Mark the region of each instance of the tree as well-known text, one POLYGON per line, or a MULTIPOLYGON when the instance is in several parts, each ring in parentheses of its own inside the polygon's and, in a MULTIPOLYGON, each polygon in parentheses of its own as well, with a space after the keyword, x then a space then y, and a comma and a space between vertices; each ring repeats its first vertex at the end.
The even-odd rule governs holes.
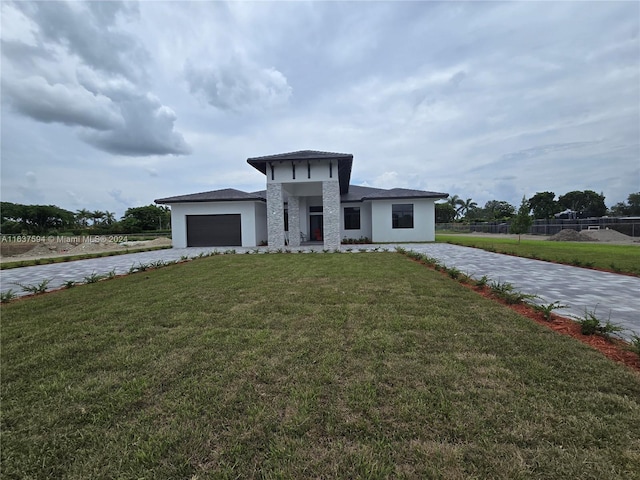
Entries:
POLYGON ((591 190, 587 190, 583 191, 573 191, 559 197, 558 202, 563 209, 569 209, 573 211, 578 212, 581 217, 600 217, 606 215, 607 211, 607 208, 604 202, 605 198, 603 194, 598 194, 591 190))
POLYGON ((635 193, 628 195, 627 203, 623 202, 619 202, 611 208, 611 213, 616 216, 635 216, 640 215, 640 192, 635 193))
POLYGON ((460 216, 466 216, 469 212, 477 207, 477 203, 471 200, 473 199, 469 198, 464 201, 460 200, 459 201, 459 212, 460 216))
POLYGON ((435 203, 435 209, 436 223, 450 223, 454 221, 456 215, 456 211, 454 207, 448 202, 446 203, 435 203))
POLYGON ((115 213, 113 212, 105 211, 104 214, 104 219, 105 217, 104 223, 107 225, 111 225, 116 222, 115 215, 115 213))
POLYGON ((497 220, 505 220, 510 218, 515 215, 515 207, 505 201, 492 200, 487 202, 484 207, 486 216, 488 221, 497 220))
POLYGON ((88 227, 88 221, 91 217, 91 213, 89 210, 85 209, 79 209, 81 210, 77 210, 75 215, 76 223, 81 227, 88 227))
POLYGON ((96 227, 99 223, 103 223, 100 221, 105 217, 105 213, 101 211, 97 210, 92 212, 91 211, 90 218, 92 219, 93 223, 93 227, 96 227))
POLYGON ((46 233, 51 230, 71 228, 74 222, 74 213, 60 208, 54 205, 29 205, 15 204, 8 202, 2 202, 2 231, 5 233, 16 233, 39 234, 46 233))
POLYGON ((458 218, 460 215, 460 211, 461 207, 464 203, 459 197, 458 195, 452 195, 454 196, 450 196, 447 200, 448 204, 454 209, 455 213, 455 218, 458 218))
POLYGON ((170 208, 163 206, 159 207, 155 205, 150 205, 146 206, 126 209, 122 222, 123 226, 136 230, 157 230, 163 227, 167 228, 170 223, 170 208))
POLYGON ((520 207, 519 208, 517 214, 513 219, 510 226, 510 233, 514 234, 518 234, 518 242, 520 245, 521 234, 528 233, 530 227, 532 223, 532 219, 530 215, 530 205, 525 196, 523 196, 520 207))
POLYGON ((627 202, 629 206, 629 215, 640 215, 640 192, 636 192, 636 193, 629 194, 627 201, 627 202))
POLYGON ((533 218, 538 219, 546 219, 553 218, 554 214, 560 212, 561 208, 559 204, 555 199, 555 192, 538 192, 528 200, 530 209, 533 211, 533 218))

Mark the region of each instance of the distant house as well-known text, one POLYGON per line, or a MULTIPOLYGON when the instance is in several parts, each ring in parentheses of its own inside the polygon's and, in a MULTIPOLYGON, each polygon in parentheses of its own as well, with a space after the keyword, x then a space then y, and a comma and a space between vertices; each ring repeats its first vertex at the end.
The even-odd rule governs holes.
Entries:
POLYGON ((349 154, 304 150, 296 152, 249 158, 247 162, 266 176, 266 190, 248 193, 230 188, 158 199, 154 202, 171 206, 173 246, 177 248, 211 246, 237 246, 252 247, 267 243, 272 248, 296 247, 306 243, 322 243, 326 249, 338 248, 343 239, 367 238, 372 242, 416 242, 435 241, 435 201, 449 197, 447 193, 442 193, 399 188, 384 189, 350 185, 353 156, 349 154))

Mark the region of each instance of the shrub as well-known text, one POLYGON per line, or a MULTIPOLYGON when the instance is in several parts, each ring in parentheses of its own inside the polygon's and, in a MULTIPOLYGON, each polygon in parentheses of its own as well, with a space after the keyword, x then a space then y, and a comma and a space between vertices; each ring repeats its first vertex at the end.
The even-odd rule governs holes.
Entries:
POLYGON ((550 321, 552 316, 553 311, 557 309, 568 308, 566 305, 562 305, 558 301, 548 304, 540 304, 530 303, 530 306, 540 313, 542 313, 545 320, 550 321))
POLYGON ((506 282, 502 283, 498 282, 493 282, 490 284, 490 288, 493 294, 505 301, 508 304, 517 304, 521 303, 526 300, 536 298, 536 296, 529 294, 525 294, 521 292, 514 289, 513 285, 506 282))
POLYGON ((581 333, 584 335, 592 335, 597 334, 607 338, 612 334, 623 331, 622 327, 613 323, 608 318, 603 326, 596 313, 597 306, 591 311, 585 310, 585 315, 577 320, 581 327, 581 333))
POLYGON ((17 295, 13 292, 12 288, 7 291, 3 292, 0 293, 0 303, 7 303, 14 299, 17 295))
POLYGON ((446 270, 448 275, 453 279, 458 279, 460 276, 462 272, 458 269, 456 267, 452 267, 447 269, 446 270))
POLYGON ((101 280, 107 277, 103 276, 105 275, 100 275, 94 272, 91 273, 93 274, 84 277, 84 280, 86 284, 96 283, 101 280))
POLYGON ((40 294, 46 292, 48 284, 50 283, 50 279, 43 279, 39 284, 33 285, 25 285, 17 283, 15 284, 21 287, 24 292, 35 294, 40 294))
POLYGON ((640 338, 637 334, 633 334, 631 338, 630 345, 631 350, 633 351, 640 356, 640 338))

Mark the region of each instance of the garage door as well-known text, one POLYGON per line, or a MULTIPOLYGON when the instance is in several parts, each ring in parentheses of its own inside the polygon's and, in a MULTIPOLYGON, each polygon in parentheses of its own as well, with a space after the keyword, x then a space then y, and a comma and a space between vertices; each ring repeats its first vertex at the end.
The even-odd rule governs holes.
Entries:
POLYGON ((241 233, 241 214, 221 214, 219 215, 189 215, 186 217, 187 231, 187 247, 193 247, 224 246, 242 246, 241 233))

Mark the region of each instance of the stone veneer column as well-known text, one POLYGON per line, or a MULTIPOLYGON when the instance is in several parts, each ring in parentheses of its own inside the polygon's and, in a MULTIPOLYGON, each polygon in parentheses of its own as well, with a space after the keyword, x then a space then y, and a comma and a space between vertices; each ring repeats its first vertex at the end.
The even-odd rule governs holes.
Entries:
POLYGON ((299 197, 289 195, 288 200, 288 216, 289 238, 289 247, 300 247, 300 226, 299 203, 299 197))
POLYGON ((340 230, 340 192, 338 180, 322 181, 323 217, 323 228, 324 248, 333 250, 340 247, 341 243, 340 230))
POLYGON ((275 249, 284 248, 285 243, 284 220, 284 210, 282 188, 282 183, 267 183, 267 220, 268 246, 275 249))

